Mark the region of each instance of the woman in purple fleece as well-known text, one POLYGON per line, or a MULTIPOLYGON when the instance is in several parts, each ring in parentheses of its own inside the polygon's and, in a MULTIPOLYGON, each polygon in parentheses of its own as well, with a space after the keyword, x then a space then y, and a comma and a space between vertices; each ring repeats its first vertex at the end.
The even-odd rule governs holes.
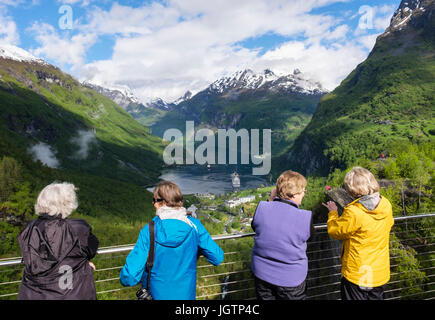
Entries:
POLYGON ((306 278, 308 270, 308 259, 306 254, 307 242, 313 232, 312 221, 312 211, 298 209, 305 194, 306 180, 301 174, 290 170, 282 173, 278 179, 269 201, 261 201, 258 205, 252 223, 252 227, 255 232, 251 263, 251 269, 254 274, 257 300, 273 300, 278 299, 297 300, 306 299, 306 278))

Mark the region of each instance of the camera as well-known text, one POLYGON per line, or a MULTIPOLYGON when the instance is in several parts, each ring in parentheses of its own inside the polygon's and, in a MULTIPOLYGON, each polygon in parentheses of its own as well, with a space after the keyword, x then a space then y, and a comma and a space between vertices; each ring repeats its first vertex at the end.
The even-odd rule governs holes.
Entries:
POLYGON ((146 288, 142 287, 136 292, 137 299, 140 300, 153 300, 153 298, 150 292, 146 288))

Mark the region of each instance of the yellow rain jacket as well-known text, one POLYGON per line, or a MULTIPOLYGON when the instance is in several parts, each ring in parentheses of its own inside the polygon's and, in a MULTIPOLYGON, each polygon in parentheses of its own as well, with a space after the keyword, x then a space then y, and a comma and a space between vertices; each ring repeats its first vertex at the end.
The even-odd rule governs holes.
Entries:
POLYGON ((389 238, 390 231, 394 223, 391 204, 386 198, 381 197, 380 201, 376 207, 370 211, 357 199, 345 207, 342 215, 338 218, 338 212, 334 210, 329 212, 327 225, 328 233, 333 239, 343 240, 342 245, 342 266, 341 273, 347 280, 362 287, 377 287, 383 285, 389 281, 390 275, 389 238))

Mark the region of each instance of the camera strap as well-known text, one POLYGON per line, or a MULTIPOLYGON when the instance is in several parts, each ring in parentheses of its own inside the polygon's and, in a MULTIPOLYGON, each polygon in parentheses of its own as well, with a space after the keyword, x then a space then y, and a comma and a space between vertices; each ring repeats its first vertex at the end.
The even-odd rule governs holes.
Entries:
POLYGON ((150 290, 150 284, 151 270, 153 266, 154 262, 155 242, 155 223, 152 219, 149 223, 150 244, 150 247, 148 256, 146 264, 147 276, 147 289, 150 290))

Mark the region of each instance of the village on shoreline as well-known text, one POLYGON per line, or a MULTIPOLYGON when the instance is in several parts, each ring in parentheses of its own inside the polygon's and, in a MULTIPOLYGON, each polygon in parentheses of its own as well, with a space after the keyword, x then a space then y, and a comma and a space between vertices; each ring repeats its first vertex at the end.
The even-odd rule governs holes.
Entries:
POLYGON ((193 217, 200 219, 202 223, 212 227, 214 232, 211 234, 232 234, 252 232, 251 225, 252 219, 259 201, 266 200, 270 197, 273 187, 259 187, 255 189, 237 190, 228 193, 217 195, 209 193, 198 193, 185 196, 187 209, 193 217))

